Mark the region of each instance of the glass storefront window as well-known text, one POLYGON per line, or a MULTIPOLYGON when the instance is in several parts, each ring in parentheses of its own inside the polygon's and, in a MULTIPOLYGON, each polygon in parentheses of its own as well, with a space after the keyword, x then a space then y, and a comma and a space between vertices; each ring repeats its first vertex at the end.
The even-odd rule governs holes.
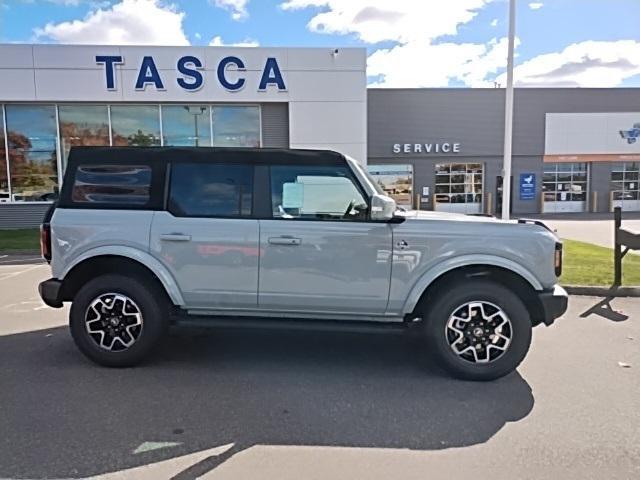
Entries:
POLYGON ((10 201, 10 195, 8 181, 8 175, 6 157, 6 149, 4 127, 4 110, 0 107, 0 203, 4 203, 10 201))
POLYGON ((205 105, 165 105, 161 107, 162 109, 162 124, 163 144, 177 146, 211 146, 211 137, 209 107, 205 105))
POLYGON ((577 212, 584 211, 587 198, 587 163, 549 163, 544 165, 543 176, 543 184, 544 212, 577 212))
POLYGON ((260 110, 258 106, 243 106, 220 105, 211 107, 212 124, 213 134, 213 146, 259 147, 261 142, 260 137, 260 110))
POLYGON ((412 208, 413 202, 413 166, 409 164, 405 165, 368 165, 367 168, 369 173, 377 184, 381 187, 385 194, 394 199, 399 206, 412 208))
POLYGON ((482 201, 483 165, 478 163, 471 164, 437 164, 435 168, 436 177, 435 184, 435 208, 438 210, 465 213, 480 213, 482 201))
POLYGON ((611 189, 613 196, 614 206, 619 206, 626 211, 640 211, 640 162, 624 162, 612 165, 611 180, 611 189))
POLYGON ((160 146, 160 140, 159 105, 115 105, 111 107, 111 117, 112 139, 114 146, 160 146))
POLYGON ((62 151, 63 165, 65 165, 68 157, 69 151, 72 146, 109 146, 109 138, 108 110, 106 105, 60 105, 58 109, 59 123, 62 151))
POLYGON ((5 105, 7 128, 6 139, 9 151, 9 163, 13 200, 20 201, 47 201, 53 199, 57 191, 57 131, 55 107, 51 105, 5 105))

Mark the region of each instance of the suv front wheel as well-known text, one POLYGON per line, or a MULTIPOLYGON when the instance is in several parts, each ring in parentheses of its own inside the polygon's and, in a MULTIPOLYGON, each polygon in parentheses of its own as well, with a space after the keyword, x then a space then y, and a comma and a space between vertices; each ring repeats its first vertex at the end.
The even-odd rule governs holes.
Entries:
POLYGON ((447 289, 441 289, 425 311, 426 333, 430 349, 435 355, 438 362, 449 372, 459 378, 470 380, 493 380, 514 371, 527 354, 531 342, 532 325, 529 313, 522 301, 514 292, 497 283, 479 279, 470 280, 447 289))
POLYGON ((70 327, 72 336, 79 349, 90 359, 103 366, 116 367, 132 366, 144 359, 156 345, 167 329, 169 306, 163 293, 137 278, 114 274, 106 274, 91 280, 82 287, 74 298, 70 311, 70 327))

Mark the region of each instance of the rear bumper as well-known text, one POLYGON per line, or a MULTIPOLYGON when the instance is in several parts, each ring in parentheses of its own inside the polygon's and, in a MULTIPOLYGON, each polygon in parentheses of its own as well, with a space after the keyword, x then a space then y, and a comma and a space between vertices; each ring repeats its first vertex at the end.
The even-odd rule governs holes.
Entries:
POLYGON ((40 296, 45 304, 51 307, 56 308, 60 308, 63 306, 62 295, 62 281, 53 278, 42 282, 39 284, 38 289, 40 296))
POLYGON ((543 311, 543 316, 542 321, 547 325, 551 325, 555 319, 563 315, 566 311, 568 307, 568 295, 564 288, 559 285, 555 285, 553 289, 543 291, 538 294, 543 311))

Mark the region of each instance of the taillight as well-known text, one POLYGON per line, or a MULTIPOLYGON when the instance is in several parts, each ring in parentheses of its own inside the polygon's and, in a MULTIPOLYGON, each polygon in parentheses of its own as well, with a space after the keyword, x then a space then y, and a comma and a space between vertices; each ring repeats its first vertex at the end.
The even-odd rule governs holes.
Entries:
POLYGON ((555 248, 554 260, 555 274, 558 277, 560 277, 562 273, 562 243, 556 243, 555 248))
POLYGON ((40 227, 40 239, 41 255, 47 262, 51 262, 51 228, 49 223, 43 223, 40 227))

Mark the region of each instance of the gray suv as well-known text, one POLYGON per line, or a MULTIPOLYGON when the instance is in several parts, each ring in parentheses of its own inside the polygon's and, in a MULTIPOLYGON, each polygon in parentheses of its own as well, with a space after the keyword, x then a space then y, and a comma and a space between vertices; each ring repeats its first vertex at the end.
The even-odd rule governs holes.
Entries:
POLYGON ((558 285, 563 249, 556 236, 538 221, 506 222, 487 217, 400 210, 356 161, 332 151, 220 148, 122 148, 80 147, 71 150, 59 201, 50 210, 41 229, 43 256, 51 263, 52 277, 38 286, 45 304, 57 308, 70 301, 70 329, 77 346, 89 359, 106 366, 131 366, 141 361, 158 342, 170 324, 188 321, 205 324, 316 326, 415 329, 423 334, 424 345, 450 373, 469 380, 491 380, 513 371, 524 358, 530 345, 532 327, 541 323, 549 325, 567 309, 567 293, 558 285))

